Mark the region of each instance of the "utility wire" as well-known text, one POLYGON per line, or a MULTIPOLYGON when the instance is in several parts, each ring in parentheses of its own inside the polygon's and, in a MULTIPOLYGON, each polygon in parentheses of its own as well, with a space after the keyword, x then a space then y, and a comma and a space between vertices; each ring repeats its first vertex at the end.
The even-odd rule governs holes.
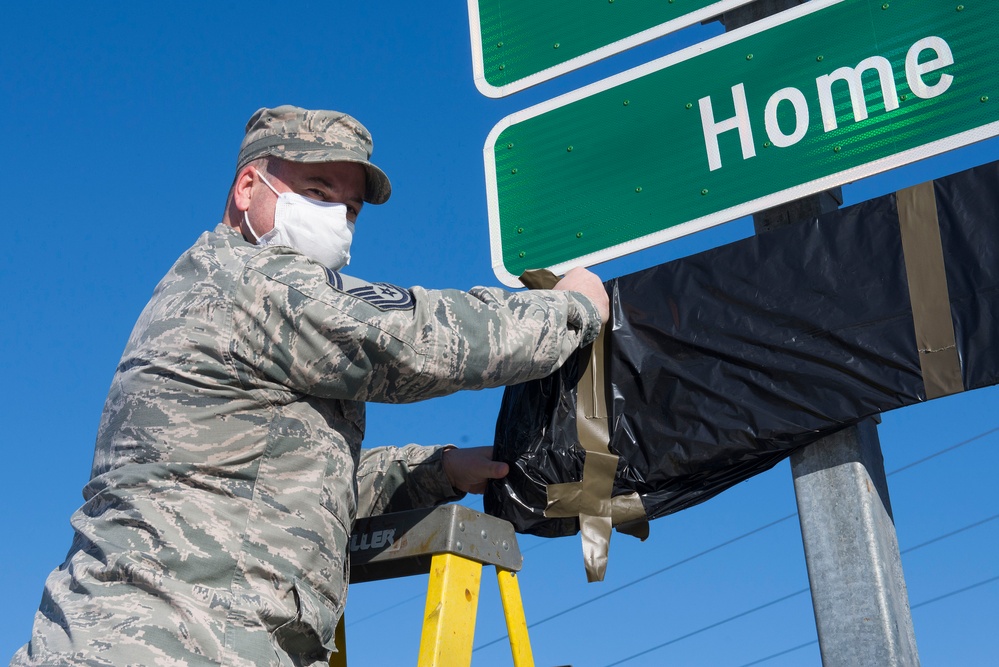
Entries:
MULTIPOLYGON (((611 667, 656 650, 729 622, 751 614, 810 590, 808 588, 770 601, 752 609, 698 629, 660 644, 608 665, 605 667, 611 667)), ((990 517, 906 549, 903 553, 912 551, 954 536, 960 533, 999 518, 999 513, 990 517)), ((910 609, 915 609, 987 584, 999 580, 999 576, 991 578, 911 606, 910 609)), ((802 648, 816 642, 816 640, 772 655, 739 667, 748 667, 802 648)))
MULTIPOLYGON (((528 629, 537 626, 611 595, 631 586, 729 545, 797 516, 795 513, 765 524, 736 537, 721 543, 660 569, 621 585, 616 588, 601 594, 528 625, 528 629)), ((919 465, 939 456, 950 452, 999 431, 999 427, 995 427, 915 461, 887 473, 890 476, 919 465)), ((352 619, 348 626, 356 625, 386 612, 422 598, 424 594, 418 594, 358 619, 352 619)), ((474 652, 504 640, 508 635, 504 635, 472 649, 474 652)), ((954 534, 953 533, 910 548, 903 552, 911 551, 954 534)), ((525 549, 523 553, 545 546, 550 542, 544 541, 525 549)), ((974 524, 955 531, 960 532, 978 525, 974 524)), ((979 522, 983 523, 998 518, 994 516, 979 522)))
MULTIPOLYGON (((389 611, 416 601, 426 598, 426 593, 422 592, 410 597, 409 597, 359 618, 352 618, 347 622, 346 627, 352 627, 369 620, 389 611)), ((551 543, 551 541, 540 542, 525 549, 521 553, 526 553, 535 549, 551 543)), ((500 639, 506 638, 502 636, 500 639)))
MULTIPOLYGON (((528 624, 528 628, 532 628, 588 605, 678 566, 689 562, 797 516, 796 512, 759 527, 653 572, 647 574, 572 606, 559 611, 538 621, 528 624)), ((905 465, 887 474, 892 475, 924 463, 938 456, 952 451, 999 431, 999 427, 995 427, 940 450, 923 458, 905 465)), ((914 550, 999 517, 993 516, 980 522, 970 525, 948 534, 909 548, 901 553, 914 550)), ((474 652, 505 640, 508 635, 503 635, 473 648, 474 652)))
POLYGON ((801 649, 818 643, 817 639, 779 652, 751 662, 742 664, 738 667, 750 667, 756 665, 801 649))
POLYGON ((426 593, 424 591, 413 596, 397 602, 396 603, 357 619, 351 619, 346 625, 346 627, 352 627, 356 625, 378 616, 384 613, 414 601, 426 597, 426 593))
POLYGON ((929 545, 951 537, 963 532, 999 518, 999 514, 995 514, 991 516, 948 533, 937 537, 916 545, 908 547, 900 552, 902 554, 908 553, 929 545))
MULTIPOLYGON (((641 652, 611 665, 616 665, 628 660, 658 649, 737 619, 751 614, 809 590, 807 588, 800 591, 775 599, 755 608, 701 628, 641 652)), ((606 593, 564 610, 528 626, 531 627, 560 616, 591 602, 611 594, 626 587, 683 563, 691 561, 707 552, 703 552, 666 567, 659 571, 646 575, 639 579, 624 585, 606 593)), ((908 553, 955 536, 961 533, 999 518, 999 513, 921 543, 904 549, 901 553, 908 553)), ((913 609, 987 583, 999 578, 999 576, 971 586, 910 607, 913 609)), ((711 549, 716 549, 744 538, 753 533, 746 533, 711 549)), ((472 652, 506 639, 506 635, 475 648, 472 652)), ((758 532, 764 528, 772 526, 796 515, 791 515, 757 529, 752 532, 758 532)), ((808 645, 808 643, 764 659, 769 659, 808 645)))
MULTIPOLYGON (((886 476, 891 476, 927 462, 939 456, 952 452, 957 449, 988 436, 999 431, 999 427, 995 427, 971 437, 886 473, 886 476)), ((999 514, 996 514, 948 533, 902 550, 900 554, 908 553, 937 542, 944 540, 998 518, 999 514)), ((993 578, 921 603, 909 607, 913 609, 960 593, 994 581, 997 578, 993 578)), ((817 642, 817 640, 811 642, 745 665, 739 667, 749 667, 798 649, 805 647, 817 642)))
POLYGON ((999 427, 996 427, 967 439, 954 445, 938 451, 923 458, 905 465, 888 473, 887 476, 893 475, 926 462, 936 457, 952 451, 999 431, 999 427))
POLYGON ((803 594, 809 592, 810 588, 804 588, 730 617, 703 627, 683 635, 679 636, 630 656, 609 664, 605 667, 612 667, 649 653, 664 647, 678 642, 701 633, 757 612, 781 602, 803 594))
MULTIPOLYGON (((959 594, 988 584, 999 580, 999 575, 976 583, 971 585, 925 601, 910 607, 910 609, 915 609, 959 594)), ((740 667, 750 667, 756 665, 818 643, 817 639, 812 641, 787 649, 781 651, 739 666, 740 667)))
POLYGON ((991 583, 999 580, 999 576, 995 576, 990 578, 965 587, 916 604, 911 606, 910 609, 916 609, 939 601, 968 591, 991 583))
MULTIPOLYGON (((781 518, 713 546, 698 553, 670 564, 664 567, 621 585, 617 587, 553 614, 535 622, 528 624, 527 628, 532 628, 571 612, 616 593, 624 589, 699 558, 795 517, 797 514, 791 514, 781 518)), ((474 652, 504 640, 509 635, 504 635, 473 648, 474 652)))

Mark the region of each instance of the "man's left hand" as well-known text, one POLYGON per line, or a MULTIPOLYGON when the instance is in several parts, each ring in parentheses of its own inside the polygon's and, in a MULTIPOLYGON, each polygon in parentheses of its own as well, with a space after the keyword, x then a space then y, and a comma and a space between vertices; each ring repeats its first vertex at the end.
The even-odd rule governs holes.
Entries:
POLYGON ((445 473, 454 489, 469 493, 480 494, 484 493, 488 479, 500 479, 506 476, 510 467, 505 463, 492 460, 492 447, 475 447, 473 448, 447 448, 442 454, 442 463, 445 473))

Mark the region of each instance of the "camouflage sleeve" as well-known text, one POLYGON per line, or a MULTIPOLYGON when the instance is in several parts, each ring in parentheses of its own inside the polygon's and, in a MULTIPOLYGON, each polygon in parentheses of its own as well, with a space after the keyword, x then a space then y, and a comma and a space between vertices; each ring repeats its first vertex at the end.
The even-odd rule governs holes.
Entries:
POLYGON ((241 382, 250 387, 268 381, 307 395, 357 401, 410 402, 461 391, 519 383, 552 374, 574 350, 594 340, 601 324, 596 308, 584 295, 563 291, 510 292, 489 288, 475 288, 468 292, 452 290, 403 289, 382 283, 367 283, 333 272, 282 248, 267 248, 250 261, 235 294, 231 351, 241 382))
POLYGON ((450 446, 432 446, 408 445, 404 447, 381 447, 361 450, 361 456, 357 471, 358 495, 357 515, 361 517, 433 506, 442 503, 461 499, 465 494, 452 488, 442 466, 442 452, 450 446))

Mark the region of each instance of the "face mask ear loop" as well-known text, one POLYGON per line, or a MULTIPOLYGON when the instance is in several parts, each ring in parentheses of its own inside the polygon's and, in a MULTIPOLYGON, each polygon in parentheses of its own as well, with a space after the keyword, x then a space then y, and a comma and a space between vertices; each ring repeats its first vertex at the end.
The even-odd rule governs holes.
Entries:
POLYGON ((280 196, 280 194, 259 171, 254 166, 253 170, 256 174, 261 180, 276 196, 280 196))
POLYGON ((246 225, 252 236, 254 240, 254 244, 259 244, 260 237, 257 234, 249 220, 248 215, 246 211, 244 211, 243 214, 246 225))
MULTIPOLYGON (((250 222, 246 210, 243 214, 246 224, 254 239, 254 244, 259 244, 260 238, 250 222)), ((276 196, 280 197, 280 194, 259 171, 254 167, 252 167, 253 171, 261 180, 276 196)))

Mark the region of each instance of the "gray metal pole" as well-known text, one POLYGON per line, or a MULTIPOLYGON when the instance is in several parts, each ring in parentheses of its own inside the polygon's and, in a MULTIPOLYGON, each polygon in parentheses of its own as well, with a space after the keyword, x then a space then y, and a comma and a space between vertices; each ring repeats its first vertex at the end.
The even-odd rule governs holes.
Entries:
POLYGON ((844 430, 792 454, 791 463, 822 658, 825 667, 918 665, 919 661, 876 427, 872 420, 844 430))
MULTIPOLYGON (((869 421, 834 434, 792 454, 791 464, 821 654, 824 667, 883 667, 919 665, 919 661, 876 425, 869 421)), ((838 188, 754 215, 755 232, 761 233, 838 208, 843 199, 838 188)), ((722 21, 728 31, 797 5, 804 0, 759 0, 724 14, 722 21)))

